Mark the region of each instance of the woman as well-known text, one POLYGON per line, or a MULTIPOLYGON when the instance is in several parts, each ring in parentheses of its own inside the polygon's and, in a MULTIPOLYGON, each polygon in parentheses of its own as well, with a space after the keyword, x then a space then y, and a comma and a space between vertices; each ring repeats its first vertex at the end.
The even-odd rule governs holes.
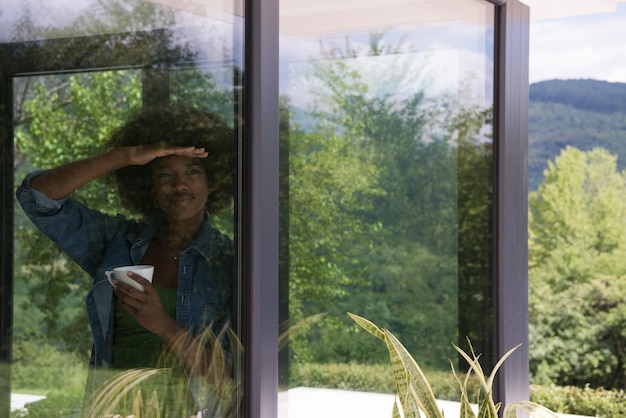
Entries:
MULTIPOLYGON (((164 350, 178 360, 187 378, 196 410, 209 409, 214 401, 198 384, 204 371, 210 370, 212 353, 202 338, 208 328, 217 334, 230 323, 234 277, 234 261, 232 241, 211 226, 208 216, 228 207, 232 203, 235 165, 235 138, 232 131, 219 116, 179 106, 170 106, 144 110, 136 114, 122 127, 113 134, 104 153, 52 169, 29 174, 17 191, 17 197, 25 212, 39 229, 58 245, 93 278, 94 284, 87 297, 87 312, 94 340, 91 362, 92 368, 121 370, 139 367, 156 367, 164 350), (72 191, 101 176, 109 176, 115 182, 123 206, 143 217, 139 220, 106 215, 85 206, 71 198, 72 191), (130 276, 145 287, 144 293, 121 282, 112 287, 103 273, 118 266, 148 264, 155 266, 152 284, 137 274, 130 276)), ((92 372, 86 393, 96 391, 102 379, 92 372)))

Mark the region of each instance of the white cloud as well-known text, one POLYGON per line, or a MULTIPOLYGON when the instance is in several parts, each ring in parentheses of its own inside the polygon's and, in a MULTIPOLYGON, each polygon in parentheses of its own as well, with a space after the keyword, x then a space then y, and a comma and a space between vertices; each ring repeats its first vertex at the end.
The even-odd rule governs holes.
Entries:
POLYGON ((626 7, 621 5, 617 12, 584 17, 554 20, 536 21, 531 22, 530 31, 530 82, 557 78, 561 79, 590 78, 611 81, 626 82, 626 7))

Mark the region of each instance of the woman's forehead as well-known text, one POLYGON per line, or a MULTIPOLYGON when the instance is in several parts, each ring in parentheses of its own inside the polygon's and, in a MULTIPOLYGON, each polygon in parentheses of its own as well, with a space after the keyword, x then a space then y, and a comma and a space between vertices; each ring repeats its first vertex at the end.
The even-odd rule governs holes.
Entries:
POLYGON ((175 168, 200 167, 204 167, 200 158, 184 156, 174 155, 170 155, 155 159, 151 165, 154 170, 168 169, 175 168))

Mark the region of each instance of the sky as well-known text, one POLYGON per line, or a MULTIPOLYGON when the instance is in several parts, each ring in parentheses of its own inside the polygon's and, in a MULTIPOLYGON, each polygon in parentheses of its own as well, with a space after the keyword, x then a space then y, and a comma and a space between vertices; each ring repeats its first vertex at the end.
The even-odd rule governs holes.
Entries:
POLYGON ((530 59, 529 78, 531 83, 551 79, 573 79, 588 78, 613 82, 626 82, 626 3, 620 3, 616 12, 558 19, 530 21, 530 59))
MULTIPOLYGON (((620 2, 615 12, 548 20, 530 20, 530 66, 529 79, 531 83, 544 80, 589 78, 614 82, 626 82, 626 3, 620 2)), ((0 0, 0 15, 4 13, 3 20, 7 20, 12 9, 18 12, 23 9, 15 4, 30 4, 37 9, 54 6, 55 10, 63 10, 67 0, 0 0)), ((10 40, 10 28, 0 24, 0 39, 10 40)), ((77 12, 74 7, 73 12, 77 12)))

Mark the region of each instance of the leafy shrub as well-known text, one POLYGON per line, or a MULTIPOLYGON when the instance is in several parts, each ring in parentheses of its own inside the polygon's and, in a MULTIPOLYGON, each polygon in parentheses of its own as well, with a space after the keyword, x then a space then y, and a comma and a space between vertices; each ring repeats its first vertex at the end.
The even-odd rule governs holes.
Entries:
POLYGON ((620 389, 626 387, 626 367, 623 360, 626 335, 623 331, 626 327, 626 280, 622 277, 605 275, 586 279, 584 283, 567 283, 567 288, 558 292, 546 288, 536 289, 530 303, 530 367, 533 383, 546 385, 553 384, 560 386, 584 387, 587 383, 593 388, 620 389))
POLYGON ((13 391, 24 390, 29 393, 35 392, 40 393, 45 393, 59 389, 59 382, 63 383, 64 388, 84 390, 87 374, 87 366, 74 355, 66 352, 61 352, 51 345, 32 340, 16 339, 13 346, 12 385, 13 391))
MULTIPOLYGON (((336 363, 318 364, 308 363, 306 364, 291 364, 290 386, 295 387, 301 386, 305 387, 338 389, 384 393, 392 393, 396 390, 392 374, 387 365, 375 365, 351 363, 340 364, 336 363)), ((557 412, 578 415, 608 418, 621 418, 626 416, 626 393, 622 390, 612 390, 572 387, 531 385, 531 401, 535 402, 557 412)), ((458 384, 450 374, 445 372, 426 372, 434 392, 437 398, 454 401, 459 401, 459 391, 458 384)), ((475 396, 479 391, 478 381, 471 379, 469 392, 475 396)))
POLYGON ((290 373, 290 386, 295 387, 301 386, 306 387, 340 389, 360 391, 367 391, 385 393, 394 393, 395 387, 393 373, 387 365, 369 365, 354 363, 328 363, 324 364, 314 363, 307 363, 303 364, 293 364, 290 373))
POLYGON ((74 354, 60 351, 54 346, 35 340, 18 338, 14 341, 13 350, 13 361, 11 373, 12 381, 12 392, 45 394, 46 398, 26 405, 24 409, 11 412, 11 418, 48 418, 67 417, 80 412, 83 401, 84 388, 87 376, 87 365, 74 354))
POLYGON ((12 412, 11 418, 20 418, 24 417, 31 418, 66 418, 72 416, 79 416, 83 401, 83 387, 52 391, 47 394, 45 399, 25 405, 25 409, 12 412))
POLYGON ((562 387, 554 385, 547 386, 531 385, 531 400, 541 404, 555 411, 562 413, 608 418, 620 418, 626 416, 626 395, 624 390, 616 390, 594 389, 590 387, 584 388, 569 386, 562 387))
MULTIPOLYGON (((291 368, 290 383, 292 387, 304 386, 302 387, 326 388, 383 393, 394 393, 396 388, 392 369, 388 365, 347 363, 331 363, 323 364, 308 363, 304 364, 293 364, 291 368)), ((439 399, 455 401, 460 401, 460 392, 458 383, 450 372, 433 371, 435 372, 426 372, 433 391, 439 399)), ((470 378, 468 389, 470 397, 477 397, 479 390, 479 382, 474 378, 470 378)), ((463 374, 459 378, 464 379, 463 374)))

